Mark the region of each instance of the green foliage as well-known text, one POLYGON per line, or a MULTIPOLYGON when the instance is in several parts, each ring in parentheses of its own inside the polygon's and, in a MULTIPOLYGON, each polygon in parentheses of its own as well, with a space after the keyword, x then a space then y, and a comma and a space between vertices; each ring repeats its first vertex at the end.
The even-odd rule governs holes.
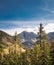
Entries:
POLYGON ((26 48, 25 51, 26 52, 21 52, 22 45, 21 47, 20 40, 18 38, 17 33, 15 34, 14 45, 14 49, 15 49, 13 53, 10 47, 9 50, 9 54, 5 55, 4 53, 3 55, 3 49, 4 48, 0 47, 0 65, 50 65, 50 48, 48 42, 47 44, 47 40, 46 35, 44 30, 43 32, 43 28, 41 23, 40 26, 38 34, 38 40, 34 46, 33 45, 32 49, 30 49, 26 48), (16 47, 17 43, 18 44, 20 49, 19 48, 20 52, 17 52, 16 47))
POLYGON ((38 39, 38 43, 40 43, 40 52, 41 50, 40 54, 41 52, 40 57, 40 65, 49 65, 50 63, 50 48, 48 43, 47 42, 46 34, 44 30, 43 29, 42 24, 40 24, 39 33, 38 32, 39 36, 38 39))
POLYGON ((54 41, 50 43, 52 44, 51 47, 51 65, 54 65, 54 41))

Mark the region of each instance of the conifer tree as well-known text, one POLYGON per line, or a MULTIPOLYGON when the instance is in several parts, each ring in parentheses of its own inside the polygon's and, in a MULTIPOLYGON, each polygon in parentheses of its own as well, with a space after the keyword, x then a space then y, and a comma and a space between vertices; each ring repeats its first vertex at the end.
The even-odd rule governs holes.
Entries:
POLYGON ((49 65, 50 61, 50 50, 48 42, 47 44, 47 39, 46 34, 42 26, 42 24, 40 24, 39 32, 38 33, 39 37, 38 38, 38 42, 40 45, 41 54, 40 57, 40 64, 43 65, 49 65))
POLYGON ((18 38, 17 33, 16 31, 15 34, 14 45, 15 43, 14 48, 15 49, 14 52, 17 53, 17 49, 16 48, 18 42, 18 38))
POLYGON ((31 65, 41 65, 39 64, 39 60, 40 52, 41 52, 40 49, 40 45, 39 44, 35 44, 31 52, 31 65))
POLYGON ((22 49, 21 44, 19 38, 17 34, 17 32, 15 32, 15 41, 14 39, 15 43, 15 47, 14 45, 15 50, 14 50, 16 57, 15 55, 15 59, 19 61, 18 63, 16 60, 17 64, 16 65, 19 63, 21 65, 22 65, 22 60, 23 60, 21 56, 22 52, 21 51, 21 47, 22 49), (19 51, 17 53, 18 48, 17 50, 17 46, 19 49, 19 51), (18 59, 17 57, 18 55, 18 59))

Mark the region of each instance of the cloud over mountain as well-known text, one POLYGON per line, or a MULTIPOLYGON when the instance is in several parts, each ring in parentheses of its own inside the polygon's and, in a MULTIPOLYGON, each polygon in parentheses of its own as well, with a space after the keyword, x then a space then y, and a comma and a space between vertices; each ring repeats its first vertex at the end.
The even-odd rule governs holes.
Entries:
MULTIPOLYGON (((14 28, 15 27, 11 28, 7 29, 9 28, 5 29, 0 29, 1 30, 5 31, 6 32, 11 35, 15 35, 14 34, 16 30, 18 34, 24 31, 37 33, 39 28, 39 26, 37 24, 36 26, 34 25, 32 26, 31 24, 29 27, 29 23, 26 27, 26 24, 24 27, 23 25, 20 27, 16 27, 14 28)), ((45 33, 54 32, 54 23, 49 23, 43 26, 45 31, 47 32, 45 33)))

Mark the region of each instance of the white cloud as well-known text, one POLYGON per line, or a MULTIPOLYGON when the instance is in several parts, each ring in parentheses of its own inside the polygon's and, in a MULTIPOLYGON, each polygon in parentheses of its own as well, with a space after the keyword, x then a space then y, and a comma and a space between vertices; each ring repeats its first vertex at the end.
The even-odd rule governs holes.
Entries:
POLYGON ((44 29, 45 29, 46 33, 53 32, 54 32, 54 23, 50 23, 46 25, 44 29))
POLYGON ((29 27, 31 28, 28 27, 26 28, 16 28, 12 29, 14 28, 10 29, 1 29, 11 35, 14 35, 17 30, 17 32, 18 34, 24 31, 37 33, 38 29, 37 27, 29 27))
MULTIPOLYGON (((33 22, 31 23, 31 22, 30 23, 26 23, 26 26, 25 23, 24 24, 25 26, 24 27, 22 26, 22 27, 13 27, 8 29, 8 26, 7 29, 0 29, 0 30, 2 30, 8 33, 8 34, 13 35, 15 34, 16 30, 18 34, 21 33, 22 31, 27 31, 27 32, 34 32, 34 33, 37 33, 38 32, 39 24, 36 24, 37 21, 36 22, 33 22), (33 25, 32 24, 33 23, 33 25), (35 24, 35 25, 34 25, 35 24)), ((46 25, 43 25, 46 32, 46 33, 49 33, 49 32, 54 32, 54 20, 42 20, 42 23, 44 23, 46 25), (48 22, 47 24, 46 22, 48 22), (46 24, 45 23, 46 23, 46 24)), ((14 22, 14 24, 18 25, 18 23, 17 22, 14 22)), ((21 22, 20 24, 22 24, 21 22)), ((41 22, 41 21, 40 22, 41 22)))
MULTIPOLYGON (((38 27, 36 26, 32 27, 22 28, 16 28, 12 29, 14 28, 10 29, 1 29, 4 31, 10 34, 10 35, 14 35, 16 30, 18 34, 24 31, 37 33, 38 31, 38 27)), ((53 32, 54 32, 54 23, 50 23, 44 26, 44 30, 46 31, 46 33, 53 32)))
POLYGON ((51 13, 49 14, 54 14, 54 9, 49 9, 45 8, 47 9, 43 8, 44 11, 47 11, 51 13))

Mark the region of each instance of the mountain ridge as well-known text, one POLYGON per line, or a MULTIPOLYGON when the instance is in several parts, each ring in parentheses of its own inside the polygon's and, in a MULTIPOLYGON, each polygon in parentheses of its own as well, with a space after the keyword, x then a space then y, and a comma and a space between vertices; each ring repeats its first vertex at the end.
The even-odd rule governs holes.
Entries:
MULTIPOLYGON (((23 31, 23 33, 22 31, 19 35, 18 33, 18 36, 20 40, 22 45, 26 47, 32 47, 33 44, 36 43, 37 39, 37 34, 36 34, 32 32, 23 31)), ((1 42, 5 45, 8 45, 12 43, 13 43, 14 36, 12 36, 5 32, 0 30, 0 42, 1 42), (8 44, 7 44, 7 43, 8 43, 8 44)), ((54 41, 54 32, 51 32, 47 34, 47 38, 50 43, 53 39, 54 41)))

